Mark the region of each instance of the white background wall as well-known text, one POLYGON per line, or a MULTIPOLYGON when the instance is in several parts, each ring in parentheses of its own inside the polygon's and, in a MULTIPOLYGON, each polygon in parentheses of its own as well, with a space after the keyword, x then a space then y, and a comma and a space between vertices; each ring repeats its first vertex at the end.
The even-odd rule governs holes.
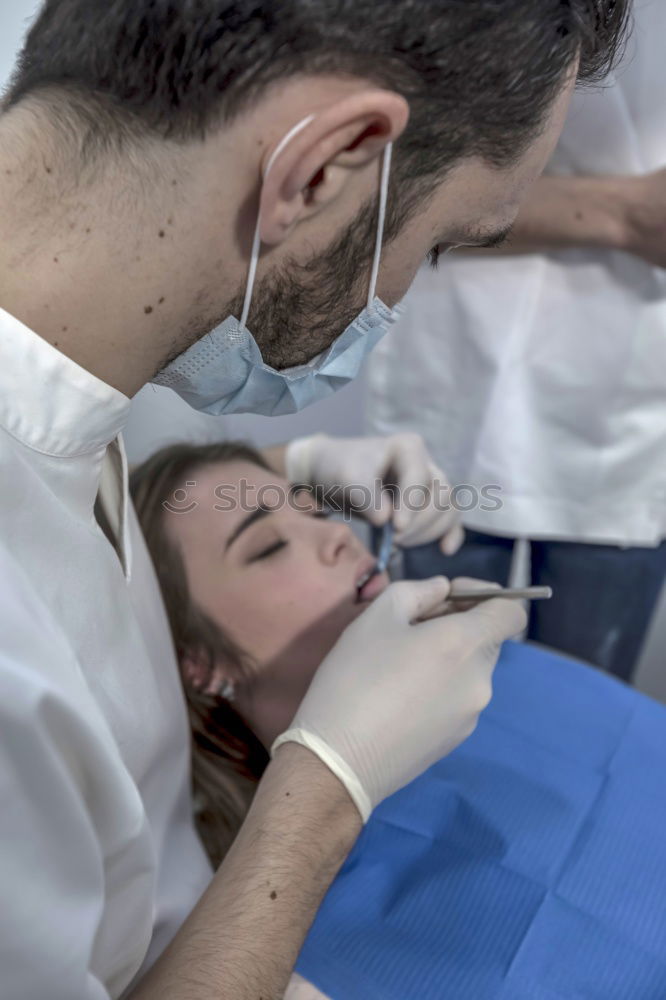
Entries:
MULTIPOLYGON (((135 398, 126 434, 126 442, 130 461, 140 460, 162 445, 175 440, 209 441, 223 437, 244 438, 260 445, 277 443, 298 435, 324 431, 340 435, 362 434, 364 419, 364 385, 362 379, 328 400, 292 417, 268 418, 245 416, 215 418, 195 413, 169 390, 148 386, 135 398)), ((641 689, 666 702, 666 590, 639 667, 637 684, 641 689)), ((4 85, 10 73, 22 36, 39 4, 36 0, 0 0, 0 88, 4 85)))

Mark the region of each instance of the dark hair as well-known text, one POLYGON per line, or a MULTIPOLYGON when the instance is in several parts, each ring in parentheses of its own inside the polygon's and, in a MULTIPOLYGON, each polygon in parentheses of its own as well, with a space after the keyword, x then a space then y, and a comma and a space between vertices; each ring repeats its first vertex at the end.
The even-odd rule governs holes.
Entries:
POLYGON ((580 79, 596 81, 613 65, 622 43, 630 0, 188 0, 47 0, 28 35, 3 106, 8 109, 30 94, 50 102, 52 115, 71 117, 79 123, 79 150, 93 155, 148 133, 180 141, 202 136, 218 123, 231 121, 260 97, 271 84, 297 74, 346 74, 364 78, 403 94, 411 106, 410 124, 397 146, 394 181, 423 198, 451 165, 466 155, 477 155, 497 166, 511 165, 537 133, 575 58, 580 55, 580 79))
MULTIPOLYGON (((210 675, 216 665, 223 663, 241 677, 251 674, 252 666, 245 654, 191 599, 185 567, 179 548, 169 539, 165 526, 166 504, 185 481, 193 478, 198 468, 211 463, 245 460, 264 468, 270 468, 258 451, 240 442, 224 442, 207 445, 178 444, 162 449, 131 472, 130 489, 161 589, 179 664, 188 655, 194 655, 210 675)), ((223 698, 203 694, 195 688, 181 669, 181 677, 186 697, 192 735, 192 779, 195 821, 203 843, 214 866, 220 863, 244 819, 258 782, 269 760, 267 751, 230 703, 223 698)))

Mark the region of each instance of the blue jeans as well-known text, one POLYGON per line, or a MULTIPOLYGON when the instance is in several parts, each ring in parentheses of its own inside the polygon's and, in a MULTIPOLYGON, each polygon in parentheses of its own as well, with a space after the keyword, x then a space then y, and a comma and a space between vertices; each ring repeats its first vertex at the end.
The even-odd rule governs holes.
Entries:
MULTIPOLYGON (((531 584, 553 587, 553 599, 531 603, 528 638, 593 664, 626 681, 631 680, 666 574, 666 541, 656 548, 629 548, 573 542, 545 542, 531 541, 531 584)), ((404 550, 404 574, 406 578, 421 579, 435 575, 479 577, 507 585, 510 570, 514 540, 467 530, 466 543, 455 556, 443 557, 436 543, 404 550)))

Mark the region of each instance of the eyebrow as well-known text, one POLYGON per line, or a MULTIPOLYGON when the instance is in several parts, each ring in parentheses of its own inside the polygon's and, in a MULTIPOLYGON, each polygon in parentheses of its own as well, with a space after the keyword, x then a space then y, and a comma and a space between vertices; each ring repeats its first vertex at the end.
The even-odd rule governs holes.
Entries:
POLYGON ((271 509, 260 505, 238 524, 227 540, 224 549, 226 553, 232 544, 236 541, 241 534, 263 518, 274 511, 271 509))

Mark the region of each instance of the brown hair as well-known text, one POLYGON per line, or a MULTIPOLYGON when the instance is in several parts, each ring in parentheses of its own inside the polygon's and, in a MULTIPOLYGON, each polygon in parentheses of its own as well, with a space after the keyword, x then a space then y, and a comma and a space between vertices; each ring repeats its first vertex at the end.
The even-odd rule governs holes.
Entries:
POLYGON ((245 460, 268 470, 268 464, 254 448, 239 442, 226 442, 206 445, 177 444, 164 448, 132 471, 130 487, 137 512, 157 574, 169 620, 187 703, 192 733, 192 778, 195 819, 200 836, 214 867, 221 862, 245 817, 258 782, 269 760, 265 748, 229 702, 218 696, 205 695, 193 687, 182 669, 184 656, 191 656, 204 665, 207 676, 222 663, 241 676, 251 676, 253 665, 247 656, 214 621, 195 604, 190 596, 184 562, 179 548, 169 539, 165 524, 166 504, 187 481, 193 479, 197 468, 213 463, 245 460))
POLYGON ((407 214, 416 188, 418 200, 426 198, 447 171, 463 158, 477 156, 499 166, 511 165, 541 130, 548 110, 578 57, 581 80, 599 80, 617 62, 625 34, 630 0, 419 0, 199 0, 195 3, 174 3, 167 0, 45 0, 28 34, 4 102, 8 109, 30 94, 49 101, 51 119, 57 115, 60 136, 74 139, 84 161, 123 147, 132 136, 161 136, 177 141, 199 141, 222 120, 228 123, 253 106, 268 89, 300 74, 353 76, 401 93, 410 105, 410 122, 395 151, 394 179, 403 189, 393 200, 407 214))

